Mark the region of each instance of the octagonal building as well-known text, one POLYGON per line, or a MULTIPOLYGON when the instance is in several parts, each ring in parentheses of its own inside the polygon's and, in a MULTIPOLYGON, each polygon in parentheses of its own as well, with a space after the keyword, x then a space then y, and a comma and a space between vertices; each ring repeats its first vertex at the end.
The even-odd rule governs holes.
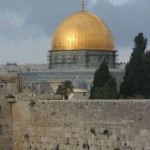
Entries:
MULTIPOLYGON (((92 84, 95 71, 99 67, 103 60, 107 62, 109 69, 111 73, 116 79, 118 87, 122 81, 124 75, 124 71, 119 71, 116 67, 116 52, 113 37, 110 31, 106 25, 102 20, 102 19, 93 14, 89 12, 84 10, 84 4, 82 1, 82 7, 80 11, 73 14, 68 17, 61 22, 56 29, 53 35, 51 43, 51 47, 49 51, 49 69, 45 71, 27 72, 22 72, 21 74, 22 84, 22 88, 26 88, 28 87, 37 93, 39 93, 42 91, 47 92, 52 90, 49 89, 53 89, 54 94, 58 86, 64 82, 64 81, 69 80, 73 83, 75 91, 74 92, 80 93, 84 93, 89 92, 92 84), (44 87, 44 90, 41 88, 44 87)), ((83 94, 84 99, 87 98, 83 94)))
POLYGON ((116 51, 114 48, 114 42, 113 37, 110 31, 102 19, 98 17, 92 13, 89 12, 84 10, 84 4, 82 4, 82 8, 81 11, 75 13, 68 17, 63 21, 60 24, 56 29, 56 30, 53 35, 51 46, 51 50, 49 52, 49 68, 52 69, 74 69, 78 68, 82 69, 91 68, 98 68, 103 60, 105 59, 105 60, 110 68, 115 68, 116 64, 116 51))

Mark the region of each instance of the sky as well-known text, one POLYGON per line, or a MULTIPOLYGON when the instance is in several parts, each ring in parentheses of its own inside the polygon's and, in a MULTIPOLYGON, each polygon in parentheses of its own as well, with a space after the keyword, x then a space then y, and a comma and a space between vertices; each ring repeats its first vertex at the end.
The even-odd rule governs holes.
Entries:
MULTIPOLYGON (((51 48, 51 42, 53 33, 58 25, 62 21, 67 17, 80 10, 80 4, 81 0, 0 0, 0 54, 1 58, 0 60, 0 64, 13 63, 23 64, 26 63, 48 63, 47 56, 48 52, 51 48)), ((117 60, 120 62, 125 62, 129 61, 131 52, 134 45, 133 39, 138 33, 143 32, 145 37, 148 39, 148 44, 147 49, 150 50, 150 0, 85 0, 85 9, 95 14, 103 20, 111 31, 114 37, 115 44, 115 48, 118 52, 119 56, 117 60)))

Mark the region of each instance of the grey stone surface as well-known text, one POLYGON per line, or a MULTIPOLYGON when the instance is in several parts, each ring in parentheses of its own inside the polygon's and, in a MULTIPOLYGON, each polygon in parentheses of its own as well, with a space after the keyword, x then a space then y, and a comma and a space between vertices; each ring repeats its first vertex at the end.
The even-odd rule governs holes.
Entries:
POLYGON ((0 74, 0 150, 11 150, 12 148, 12 129, 13 125, 12 112, 12 101, 9 101, 8 103, 6 96, 10 95, 10 94, 14 95, 18 93, 18 77, 15 75, 2 74, 1 76, 0 74))
POLYGON ((32 107, 28 106, 30 102, 19 101, 14 104, 13 111, 13 150, 19 149, 23 150, 30 149, 48 149, 79 150, 83 149, 96 150, 100 149, 103 150, 114 150, 117 148, 121 150, 128 149, 136 150, 141 149, 147 149, 150 145, 150 108, 150 101, 142 100, 137 101, 133 100, 101 100, 93 101, 95 100, 85 101, 35 101, 35 105, 32 107))
MULTIPOLYGON (((37 96, 35 93, 24 93, 16 95, 19 91, 19 85, 20 81, 17 75, 4 75, 0 77, 0 150, 71 150, 140 150, 148 150, 150 147, 150 100, 78 100, 69 101, 63 100, 40 100, 40 95, 37 96), (5 98, 10 94, 15 95, 15 98, 5 98)), ((46 95, 41 95, 45 99, 46 95)))

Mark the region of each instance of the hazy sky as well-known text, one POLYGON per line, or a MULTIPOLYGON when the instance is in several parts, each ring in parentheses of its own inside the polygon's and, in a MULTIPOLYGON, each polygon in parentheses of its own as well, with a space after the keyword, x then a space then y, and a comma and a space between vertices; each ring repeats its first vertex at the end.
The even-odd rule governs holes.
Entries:
MULTIPOLYGON (((48 51, 51 47, 51 43, 52 35, 56 28, 59 23, 68 16, 80 10, 80 0, 0 0, 0 54, 1 58, 0 60, 0 64, 4 64, 7 62, 17 62, 18 64, 29 63, 47 63, 47 59, 48 51)), ((87 10, 94 13, 103 19, 111 31, 114 36, 115 43, 115 47, 119 52, 119 61, 128 61, 134 45, 133 40, 135 36, 140 32, 143 32, 145 37, 150 41, 150 0, 85 0, 86 11, 87 10)), ((150 43, 147 48, 150 49, 150 43)))

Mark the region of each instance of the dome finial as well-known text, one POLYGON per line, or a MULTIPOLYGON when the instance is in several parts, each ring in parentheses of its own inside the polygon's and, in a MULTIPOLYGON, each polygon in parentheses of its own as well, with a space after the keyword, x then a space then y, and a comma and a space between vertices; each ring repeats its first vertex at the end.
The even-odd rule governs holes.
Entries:
POLYGON ((84 11, 85 7, 84 0, 82 0, 81 3, 81 10, 84 11))

